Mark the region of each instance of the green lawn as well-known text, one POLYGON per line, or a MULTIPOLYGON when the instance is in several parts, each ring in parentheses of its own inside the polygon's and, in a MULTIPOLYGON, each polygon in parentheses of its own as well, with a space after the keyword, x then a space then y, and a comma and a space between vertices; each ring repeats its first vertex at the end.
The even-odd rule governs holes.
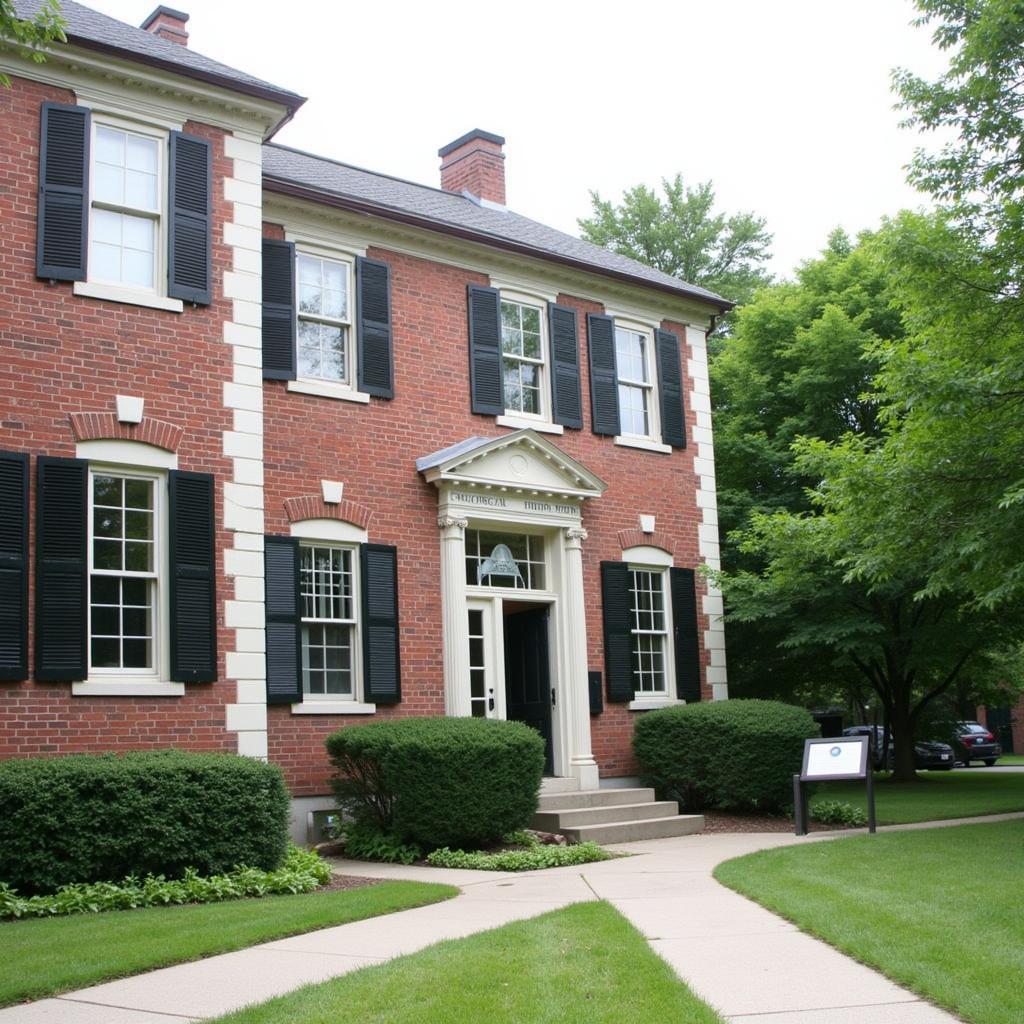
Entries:
POLYGON ((254 944, 435 902, 455 896, 459 890, 445 885, 404 882, 389 882, 364 888, 289 896, 276 896, 212 904, 144 909, 14 921, 0 924, 0 1005, 49 995, 159 967, 243 948, 254 944))
POLYGON ((1014 754, 1004 754, 999 759, 997 763, 999 765, 1003 765, 1024 766, 1024 755, 1014 754))
MULTIPOLYGON (((887 777, 877 776, 875 783, 876 810, 879 824, 892 824, 976 816, 1014 811, 1024 811, 1024 773, 975 772, 960 769, 949 772, 922 772, 915 783, 891 783, 887 777)), ((822 784, 811 802, 812 808, 815 800, 838 799, 860 807, 866 807, 865 788, 863 782, 822 784)))
POLYGON ((463 939, 443 942, 422 951, 321 984, 314 985, 218 1019, 219 1024, 481 1024, 720 1024, 721 1018, 690 992, 631 925, 608 904, 598 902, 577 905, 463 939))
POLYGON ((976 1024, 1020 1024, 1024 1019, 1024 919, 1019 897, 1024 890, 1024 820, 837 839, 757 853, 726 862, 717 868, 714 877, 916 992, 976 1024))

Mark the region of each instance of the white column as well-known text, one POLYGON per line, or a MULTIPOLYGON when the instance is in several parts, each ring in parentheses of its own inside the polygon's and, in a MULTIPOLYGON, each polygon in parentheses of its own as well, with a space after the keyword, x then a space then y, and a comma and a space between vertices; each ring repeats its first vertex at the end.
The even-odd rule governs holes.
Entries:
POLYGON ((582 543, 588 534, 581 525, 567 528, 565 535, 565 576, 563 593, 565 605, 567 677, 563 691, 566 699, 568 713, 569 773, 580 780, 581 789, 596 789, 599 785, 599 771, 591 751, 590 716, 585 596, 582 557, 582 543))
POLYGON ((445 713, 449 716, 469 716, 471 712, 467 606, 465 592, 465 530, 468 523, 467 519, 442 513, 437 520, 441 535, 441 573, 443 629, 442 644, 445 697, 445 713))

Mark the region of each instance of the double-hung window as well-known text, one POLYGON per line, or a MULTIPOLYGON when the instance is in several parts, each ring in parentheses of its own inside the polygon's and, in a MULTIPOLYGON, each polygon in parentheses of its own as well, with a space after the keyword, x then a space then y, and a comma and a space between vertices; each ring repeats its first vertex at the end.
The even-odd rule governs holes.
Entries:
POLYGON ((351 547, 317 543, 302 546, 300 550, 301 648, 303 694, 312 699, 356 700, 355 676, 357 657, 357 604, 355 584, 355 552, 351 547))
POLYGON ((160 479, 155 476, 119 473, 96 469, 90 473, 89 599, 89 675, 158 675, 157 634, 159 593, 160 479))
POLYGON ((500 303, 502 366, 505 413, 546 418, 547 410, 543 329, 543 312, 541 308, 520 302, 502 299, 500 303))
POLYGON ((163 140, 155 136, 96 122, 93 128, 90 185, 89 281, 155 292, 160 277, 161 223, 164 189, 161 170, 163 163, 163 140))
POLYGON ((622 435, 644 438, 654 437, 656 429, 654 391, 652 368, 653 357, 651 334, 628 327, 615 325, 615 338, 620 427, 622 435))
POLYGON ((297 374, 300 379, 330 382, 354 387, 351 335, 351 263, 300 252, 297 256, 297 279, 298 287, 297 374))
POLYGON ((669 628, 665 589, 665 571, 630 567, 630 579, 632 652, 632 667, 636 697, 665 696, 668 692, 668 644, 669 628))

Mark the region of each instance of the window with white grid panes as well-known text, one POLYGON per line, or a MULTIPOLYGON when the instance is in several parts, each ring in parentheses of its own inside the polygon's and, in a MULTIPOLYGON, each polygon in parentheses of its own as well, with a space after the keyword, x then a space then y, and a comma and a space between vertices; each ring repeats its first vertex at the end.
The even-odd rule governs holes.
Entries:
POLYGON ((622 434, 649 438, 652 434, 653 386, 651 364, 651 337, 646 333, 616 325, 615 334, 620 430, 622 434))
POLYGON ((347 384, 352 384, 351 322, 350 282, 351 264, 300 252, 297 256, 298 318, 297 337, 298 377, 347 384))
POLYGON ((471 713, 473 717, 488 717, 489 696, 487 692, 486 677, 484 614, 481 609, 469 609, 468 614, 469 652, 471 695, 471 713))
POLYGON ((544 383, 544 349, 542 325, 542 308, 514 301, 501 300, 501 338, 503 361, 504 404, 506 413, 514 413, 541 416, 545 414, 544 383))
POLYGON ((302 545, 300 549, 300 579, 303 691, 307 696, 340 699, 355 699, 354 665, 354 647, 356 639, 356 607, 354 569, 354 551, 350 548, 324 544, 302 545))
POLYGON ((660 570, 630 569, 632 653, 634 688, 638 696, 667 694, 667 654, 668 626, 665 597, 665 573, 660 570))
POLYGON ((89 280, 145 290, 156 290, 159 272, 160 226, 164 189, 161 172, 163 143, 160 138, 96 122, 93 129, 91 157, 89 250, 88 269, 89 280))
POLYGON ((515 534, 467 528, 465 536, 466 560, 466 578, 469 585, 520 589, 543 590, 545 586, 545 550, 543 537, 531 534, 515 534), (521 578, 503 575, 486 575, 480 578, 480 570, 497 546, 502 544, 507 546, 518 567, 521 578))
POLYGON ((159 553, 157 547, 157 478, 95 471, 90 474, 89 601, 89 666, 99 674, 157 673, 156 637, 159 553))

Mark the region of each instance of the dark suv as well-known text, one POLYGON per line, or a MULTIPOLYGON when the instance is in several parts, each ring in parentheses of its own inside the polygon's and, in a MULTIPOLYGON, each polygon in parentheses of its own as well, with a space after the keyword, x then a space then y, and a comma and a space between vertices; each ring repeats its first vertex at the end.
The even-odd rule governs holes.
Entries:
MULTIPOLYGON (((914 744, 914 769, 939 770, 953 770, 956 760, 953 748, 945 743, 917 740, 914 744)), ((862 725, 844 729, 844 736, 867 735, 874 738, 872 747, 875 769, 880 770, 885 767, 891 770, 894 766, 894 751, 891 735, 887 761, 883 767, 881 750, 884 739, 884 729, 880 726, 862 725)))
POLYGON ((991 732, 978 722, 965 721, 956 723, 953 730, 952 743, 958 761, 969 767, 972 761, 983 761, 986 766, 993 766, 1004 751, 991 732))

